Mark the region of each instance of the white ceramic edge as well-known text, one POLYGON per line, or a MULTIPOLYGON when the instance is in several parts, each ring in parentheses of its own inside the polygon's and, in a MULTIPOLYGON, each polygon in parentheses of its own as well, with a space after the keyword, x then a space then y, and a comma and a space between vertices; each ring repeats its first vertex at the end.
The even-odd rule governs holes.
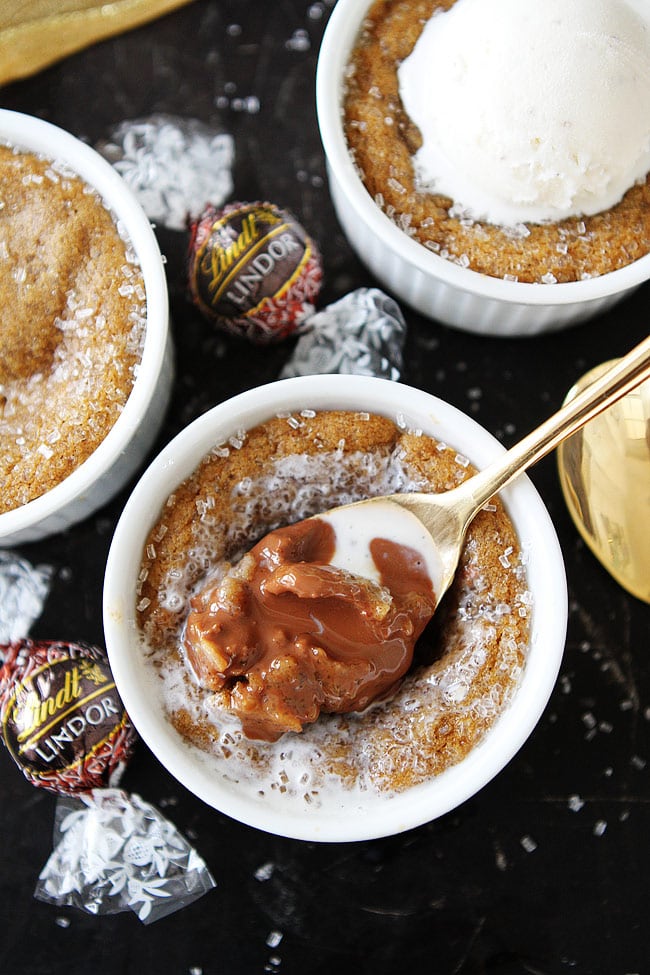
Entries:
POLYGON ((183 741, 160 711, 152 709, 147 697, 147 672, 138 642, 135 614, 135 587, 144 541, 168 495, 191 472, 215 441, 239 428, 249 428, 282 410, 343 408, 381 412, 394 418, 400 415, 433 435, 438 431, 450 437, 449 427, 460 423, 463 429, 453 441, 479 468, 504 450, 497 440, 475 422, 454 407, 426 393, 381 379, 331 375, 283 380, 241 394, 204 414, 178 435, 146 470, 126 505, 116 530, 107 562, 104 590, 104 633, 112 671, 127 710, 141 736, 164 766, 195 795, 234 819, 274 834, 321 842, 347 842, 394 834, 425 823, 447 812, 477 792, 513 757, 537 724, 555 684, 564 649, 567 617, 566 579, 560 546, 546 508, 529 479, 523 475, 502 494, 516 522, 523 548, 537 553, 528 568, 531 587, 536 592, 531 647, 523 681, 511 704, 482 743, 465 760, 428 783, 386 800, 381 816, 364 812, 351 816, 348 808, 338 815, 272 813, 261 803, 236 795, 208 770, 208 762, 183 741))
POLYGON ((318 59, 316 79, 316 104, 319 127, 326 158, 334 207, 345 232, 359 256, 379 279, 387 283, 393 293, 424 314, 451 326, 478 333, 502 336, 521 336, 556 330, 571 325, 602 312, 650 278, 650 254, 625 267, 589 280, 548 285, 507 281, 461 267, 429 251, 398 228, 373 201, 364 186, 350 157, 342 126, 342 100, 344 71, 367 9, 373 0, 338 0, 325 31, 318 59))
POLYGON ((89 458, 50 491, 17 509, 0 514, 0 547, 32 541, 66 528, 90 514, 113 496, 134 472, 152 443, 161 424, 170 394, 173 374, 167 286, 162 257, 149 221, 133 193, 111 165, 93 149, 62 129, 35 117, 0 109, 0 141, 62 161, 96 189, 109 208, 124 225, 143 272, 147 306, 147 321, 143 353, 136 381, 122 412, 105 438, 89 458))

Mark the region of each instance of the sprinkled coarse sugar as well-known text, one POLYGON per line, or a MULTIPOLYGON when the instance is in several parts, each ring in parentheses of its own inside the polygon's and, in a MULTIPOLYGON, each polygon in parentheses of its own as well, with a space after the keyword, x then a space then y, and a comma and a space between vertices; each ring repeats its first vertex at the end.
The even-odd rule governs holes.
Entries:
POLYGON ((470 529, 455 581, 439 610, 439 636, 428 635, 419 649, 419 662, 390 701, 377 703, 361 715, 326 715, 297 735, 286 735, 274 744, 244 739, 237 719, 228 711, 227 695, 203 692, 178 659, 178 648, 189 601, 209 577, 219 579, 267 530, 364 497, 416 490, 440 490, 450 481, 471 475, 471 468, 459 466, 453 448, 442 447, 420 431, 373 414, 315 412, 295 431, 281 415, 248 432, 241 450, 223 459, 210 452, 191 478, 175 490, 175 504, 163 507, 158 523, 167 527, 153 557, 145 551, 140 598, 152 601, 140 614, 144 656, 156 674, 152 686, 160 697, 160 705, 178 731, 201 749, 212 773, 239 781, 238 788, 285 808, 321 807, 333 797, 355 796, 368 802, 378 795, 401 791, 424 781, 460 760, 482 737, 512 698, 525 666, 530 614, 517 612, 528 605, 527 584, 516 537, 500 503, 479 514, 470 529), (216 501, 212 524, 192 514, 197 499, 205 498, 207 485, 216 501), (509 566, 504 568, 498 556, 508 551, 509 566))
POLYGON ((64 166, 29 153, 16 152, 0 146, 0 179, 4 195, 3 230, 7 259, 0 262, 0 402, 0 512, 16 508, 46 492, 67 476, 95 450, 118 419, 134 384, 144 344, 146 324, 146 302, 142 276, 120 221, 116 221, 96 192, 64 166), (20 253, 48 254, 35 277, 20 262, 20 253), (43 177, 23 182, 22 176, 43 177))
POLYGON ((303 28, 297 28, 285 43, 285 48, 290 51, 301 52, 305 52, 310 50, 311 44, 310 38, 308 32, 303 28))
POLYGON ((275 866, 274 862, 268 862, 255 869, 254 878, 260 882, 265 882, 269 880, 274 872, 275 866))
POLYGON ((389 177, 387 182, 389 187, 394 190, 401 195, 406 193, 406 190, 403 184, 393 177, 389 177))
POLYGON ((570 810, 574 812, 579 812, 584 806, 584 802, 579 795, 575 794, 569 797, 568 804, 570 810))

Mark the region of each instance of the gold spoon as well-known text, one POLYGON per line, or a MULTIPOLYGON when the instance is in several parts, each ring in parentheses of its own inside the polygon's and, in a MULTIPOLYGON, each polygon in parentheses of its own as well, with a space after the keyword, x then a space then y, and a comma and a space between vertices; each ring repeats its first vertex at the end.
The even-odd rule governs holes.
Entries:
POLYGON ((423 554, 428 564, 437 563, 437 569, 431 577, 438 602, 450 584, 456 570, 466 531, 470 523, 491 497, 585 424, 650 376, 650 335, 642 342, 584 389, 579 392, 556 413, 490 465, 450 491, 438 494, 414 493, 397 494, 364 500, 334 509, 321 517, 329 517, 349 537, 353 537, 360 520, 372 515, 371 506, 377 507, 375 524, 385 524, 388 517, 401 515, 405 509, 424 526, 427 549, 423 554))
MULTIPOLYGON (((650 603, 650 380, 642 383, 603 412, 582 430, 564 441, 558 451, 558 467, 561 486, 571 517, 588 546, 614 579, 633 595, 650 603)), ((583 376, 568 393, 565 402, 569 402, 612 367, 614 360, 596 367, 583 376)))

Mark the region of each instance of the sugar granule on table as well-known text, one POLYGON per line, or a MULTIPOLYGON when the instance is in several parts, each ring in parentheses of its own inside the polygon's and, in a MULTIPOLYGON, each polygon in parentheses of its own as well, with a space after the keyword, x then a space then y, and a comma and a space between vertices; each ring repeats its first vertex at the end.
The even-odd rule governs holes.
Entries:
POLYGON ((529 835, 523 835, 520 840, 521 845, 526 852, 530 853, 534 852, 537 848, 537 842, 529 835))
POLYGON ((267 862, 256 869, 254 875, 256 880, 260 882, 264 882, 270 879, 274 871, 275 865, 271 862, 267 862))
POLYGON ((585 803, 584 802, 579 795, 575 794, 569 797, 568 803, 569 809, 573 812, 579 812, 583 807, 585 803))

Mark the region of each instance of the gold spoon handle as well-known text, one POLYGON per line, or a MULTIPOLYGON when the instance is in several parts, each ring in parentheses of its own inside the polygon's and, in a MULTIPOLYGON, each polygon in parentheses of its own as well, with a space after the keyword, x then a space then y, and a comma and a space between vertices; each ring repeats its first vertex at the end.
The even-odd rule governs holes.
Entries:
POLYGON ((561 442, 650 376, 650 335, 578 394, 568 403, 489 466, 468 480, 456 490, 459 494, 467 491, 467 503, 472 505, 467 517, 467 525, 488 500, 517 476, 552 450, 561 442))

